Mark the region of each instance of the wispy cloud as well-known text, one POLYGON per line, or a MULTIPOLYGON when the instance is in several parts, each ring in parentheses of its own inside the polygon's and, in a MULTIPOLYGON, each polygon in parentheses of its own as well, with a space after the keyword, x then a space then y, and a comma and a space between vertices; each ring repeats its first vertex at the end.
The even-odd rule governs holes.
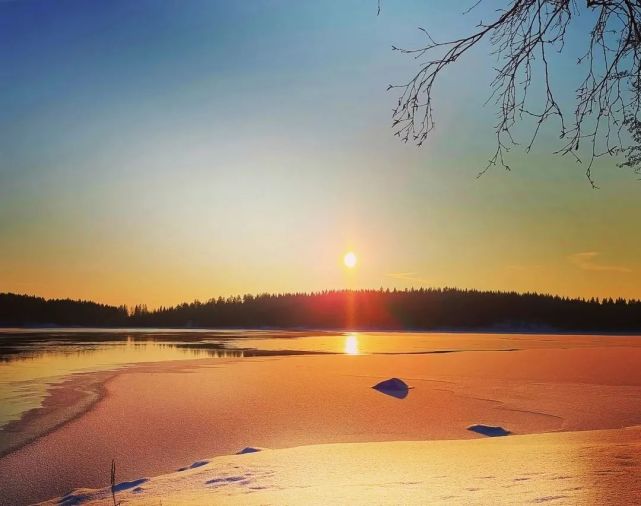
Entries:
POLYGON ((600 256, 600 252, 592 251, 587 252, 579 252, 568 256, 568 260, 577 267, 583 270, 589 271, 606 272, 616 272, 623 273, 632 272, 631 268, 621 265, 617 265, 599 262, 598 257, 600 256))
POLYGON ((428 284, 432 282, 432 281, 426 278, 420 276, 420 273, 414 272, 397 272, 395 273, 388 273, 387 276, 395 279, 417 283, 424 284, 428 284))

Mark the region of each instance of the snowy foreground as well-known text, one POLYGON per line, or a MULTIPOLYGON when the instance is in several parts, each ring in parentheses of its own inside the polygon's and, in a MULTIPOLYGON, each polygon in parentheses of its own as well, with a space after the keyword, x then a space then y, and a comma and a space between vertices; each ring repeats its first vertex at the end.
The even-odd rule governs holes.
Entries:
MULTIPOLYGON (((477 504, 634 504, 641 498, 641 427, 627 429, 543 434, 448 441, 358 443, 318 445, 247 453, 196 462, 180 471, 158 477, 133 480, 116 485, 116 501, 125 504, 199 504, 424 504, 428 503, 477 504)), ((111 488, 97 490, 81 489, 43 504, 113 504, 111 488)))

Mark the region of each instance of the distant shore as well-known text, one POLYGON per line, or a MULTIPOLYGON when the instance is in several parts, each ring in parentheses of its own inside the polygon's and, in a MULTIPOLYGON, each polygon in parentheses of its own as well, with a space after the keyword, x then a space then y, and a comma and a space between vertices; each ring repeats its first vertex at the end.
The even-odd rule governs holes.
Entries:
POLYGON ((641 300, 618 298, 572 298, 546 294, 472 290, 447 288, 330 290, 306 293, 247 294, 179 304, 174 306, 149 309, 144 304, 132 307, 108 305, 85 300, 53 299, 10 293, 0 293, 0 325, 12 326, 31 325, 74 325, 104 327, 189 328, 303 328, 326 329, 400 330, 407 331, 426 330, 441 331, 452 329, 472 331, 547 332, 641 332, 641 300))
POLYGON ((9 334, 13 331, 22 334, 45 332, 71 332, 75 333, 84 332, 90 333, 111 332, 159 333, 184 332, 210 332, 214 331, 229 332, 257 331, 272 332, 280 332, 327 333, 331 334, 357 332, 373 332, 443 334, 515 334, 530 335, 543 334, 575 336, 579 335, 608 336, 641 336, 641 328, 628 330, 609 331, 596 329, 576 330, 566 330, 543 327, 539 328, 507 327, 496 328, 492 327, 474 328, 458 327, 426 328, 385 328, 363 327, 355 328, 343 327, 329 328, 299 327, 209 327, 205 326, 173 327, 135 326, 120 327, 116 326, 58 326, 54 325, 42 326, 4 326, 0 325, 0 335, 9 334))

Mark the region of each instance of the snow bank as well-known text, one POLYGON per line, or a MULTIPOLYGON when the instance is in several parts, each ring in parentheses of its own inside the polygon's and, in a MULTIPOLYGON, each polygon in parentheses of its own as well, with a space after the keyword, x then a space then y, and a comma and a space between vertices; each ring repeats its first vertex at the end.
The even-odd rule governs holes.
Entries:
MULTIPOLYGON (((213 458, 207 464, 155 478, 134 480, 117 485, 116 500, 126 504, 250 504, 475 504, 632 504, 641 496, 641 428, 542 434, 485 439, 442 441, 332 444, 273 450, 213 458)), ((107 487, 99 490, 82 489, 43 504, 55 505, 88 504, 112 505, 111 490, 107 487)))

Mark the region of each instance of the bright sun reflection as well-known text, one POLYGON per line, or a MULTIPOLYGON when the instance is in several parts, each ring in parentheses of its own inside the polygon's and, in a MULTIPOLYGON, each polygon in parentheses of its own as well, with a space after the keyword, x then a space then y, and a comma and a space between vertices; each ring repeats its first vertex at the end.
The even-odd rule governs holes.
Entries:
POLYGON ((344 348, 344 353, 350 355, 358 355, 359 351, 358 338, 356 334, 351 334, 346 336, 344 348))

